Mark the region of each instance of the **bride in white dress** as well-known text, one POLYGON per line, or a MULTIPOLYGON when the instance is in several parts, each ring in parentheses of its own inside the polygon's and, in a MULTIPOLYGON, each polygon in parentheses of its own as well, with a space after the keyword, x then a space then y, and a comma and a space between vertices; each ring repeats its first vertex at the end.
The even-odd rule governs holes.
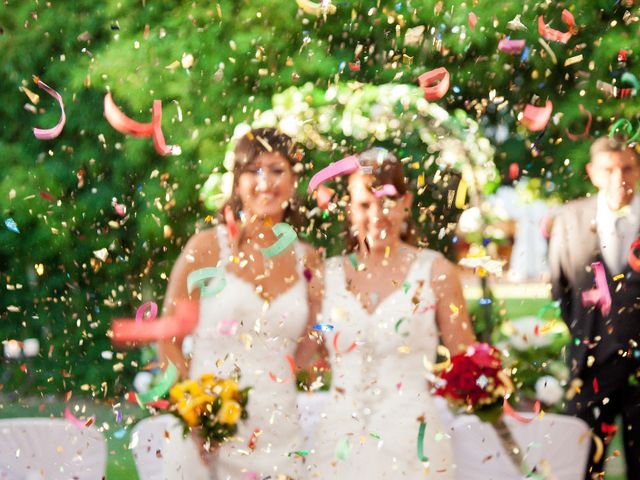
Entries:
POLYGON ((316 469, 318 479, 366 479, 454 479, 453 458, 447 433, 440 423, 426 382, 424 360, 434 363, 439 339, 454 354, 475 341, 455 267, 436 251, 415 248, 412 244, 411 210, 412 196, 406 186, 402 166, 390 152, 376 147, 359 155, 361 165, 372 169, 371 175, 360 170, 349 177, 350 204, 348 214, 353 241, 351 257, 335 257, 327 262, 325 270, 325 294, 321 319, 334 327, 326 336, 332 369, 331 397, 321 412, 314 450, 308 459, 316 469), (418 436, 421 421, 426 423, 422 453, 429 461, 424 463, 418 455, 418 436), (398 195, 384 196, 375 194, 382 185, 394 185, 398 195))
POLYGON ((160 344, 161 359, 171 359, 183 377, 196 378, 205 373, 228 378, 239 376, 239 387, 252 386, 248 406, 249 418, 238 423, 238 433, 234 438, 202 454, 214 480, 277 478, 281 476, 297 479, 303 478, 300 455, 291 454, 303 446, 296 408, 296 384, 286 357, 294 356, 299 345, 309 345, 301 339, 319 308, 318 261, 314 250, 298 241, 275 257, 267 258, 260 251, 279 240, 270 227, 279 222, 295 224, 295 197, 294 146, 289 138, 273 129, 258 129, 250 132, 239 140, 235 150, 234 186, 229 205, 236 216, 244 218, 236 235, 231 221, 197 233, 189 241, 173 269, 164 306, 165 314, 170 315, 176 303, 187 297, 187 277, 192 272, 205 267, 217 267, 224 270, 227 285, 218 295, 200 298, 200 318, 194 334, 194 347, 190 364, 181 354, 181 339, 160 344))

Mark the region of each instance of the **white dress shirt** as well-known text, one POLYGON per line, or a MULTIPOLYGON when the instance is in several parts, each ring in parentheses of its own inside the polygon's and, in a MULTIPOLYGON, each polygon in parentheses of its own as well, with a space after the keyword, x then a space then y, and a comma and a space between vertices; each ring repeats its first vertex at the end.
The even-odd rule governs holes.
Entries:
POLYGON ((602 256, 609 269, 614 275, 620 273, 626 266, 629 251, 632 243, 638 236, 640 228, 640 195, 635 194, 629 205, 617 211, 613 211, 608 207, 605 195, 600 192, 597 196, 596 222, 602 256))

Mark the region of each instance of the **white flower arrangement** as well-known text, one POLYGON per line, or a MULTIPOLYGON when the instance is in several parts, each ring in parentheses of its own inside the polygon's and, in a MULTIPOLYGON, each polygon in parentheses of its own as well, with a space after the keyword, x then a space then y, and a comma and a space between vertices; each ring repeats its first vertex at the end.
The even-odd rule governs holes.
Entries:
MULTIPOLYGON (((391 141, 401 142, 410 136, 415 136, 424 146, 425 154, 431 155, 437 164, 443 167, 452 167, 462 172, 471 192, 482 191, 486 186, 498 179, 498 172, 493 161, 494 150, 488 140, 481 135, 478 124, 463 111, 449 112, 438 105, 425 100, 421 89, 416 85, 398 84, 373 85, 353 82, 334 85, 326 89, 320 89, 309 83, 299 87, 293 86, 273 96, 271 109, 264 111, 256 111, 251 125, 244 123, 237 125, 228 148, 224 166, 227 173, 232 171, 232 163, 227 161, 228 154, 233 152, 235 142, 251 128, 277 128, 308 149, 332 152, 338 148, 340 139, 391 141)), ((206 182, 201 191, 201 196, 209 208, 219 208, 228 193, 223 187, 234 182, 222 178, 225 172, 216 170, 211 176, 220 177, 206 182)))

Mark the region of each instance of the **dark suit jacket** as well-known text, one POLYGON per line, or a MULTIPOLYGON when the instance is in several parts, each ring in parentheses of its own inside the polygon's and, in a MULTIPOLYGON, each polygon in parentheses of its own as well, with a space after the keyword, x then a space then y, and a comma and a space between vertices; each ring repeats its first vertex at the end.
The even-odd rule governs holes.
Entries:
POLYGON ((563 319, 567 323, 572 335, 572 341, 569 347, 569 365, 573 376, 579 376, 585 366, 587 355, 594 355, 596 363, 602 363, 612 356, 628 348, 631 340, 640 341, 640 273, 633 271, 628 264, 622 272, 610 272, 601 255, 596 225, 596 195, 570 202, 561 208, 554 220, 549 248, 549 259, 551 274, 552 296, 559 301, 563 319), (591 264, 598 261, 602 262, 606 270, 612 301, 611 313, 604 318, 599 308, 594 306, 584 307, 582 301, 582 292, 595 287, 594 275, 591 269, 591 264), (611 276, 622 273, 626 276, 620 280, 614 281, 611 276))

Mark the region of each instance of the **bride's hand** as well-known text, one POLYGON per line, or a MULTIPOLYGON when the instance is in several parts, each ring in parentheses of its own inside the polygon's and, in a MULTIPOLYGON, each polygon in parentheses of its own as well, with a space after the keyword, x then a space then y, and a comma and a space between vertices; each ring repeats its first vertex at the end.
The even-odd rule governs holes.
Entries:
POLYGON ((199 456, 203 464, 208 467, 211 461, 212 453, 218 449, 220 445, 218 442, 214 442, 209 445, 207 450, 206 440, 200 435, 200 432, 196 429, 191 429, 191 436, 195 444, 198 451, 199 456))

